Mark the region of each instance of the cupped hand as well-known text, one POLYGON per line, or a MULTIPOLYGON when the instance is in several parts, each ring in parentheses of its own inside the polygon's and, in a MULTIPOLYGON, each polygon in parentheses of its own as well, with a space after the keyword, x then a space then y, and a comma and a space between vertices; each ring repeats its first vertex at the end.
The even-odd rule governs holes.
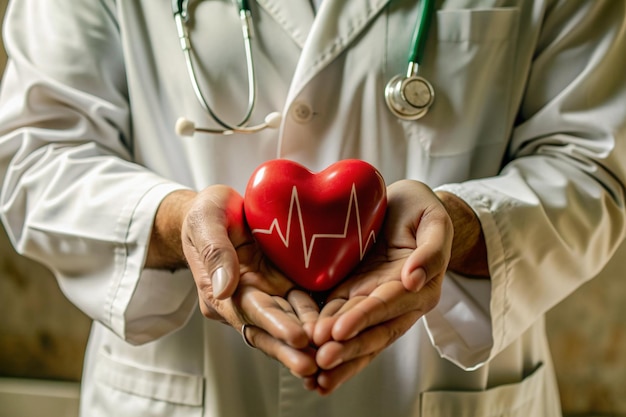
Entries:
POLYGON ((313 342, 319 347, 315 358, 320 370, 312 386, 322 394, 328 394, 344 382, 358 373, 382 351, 400 337, 421 317, 436 306, 440 297, 442 280, 450 258, 453 235, 453 226, 447 211, 429 187, 416 181, 404 180, 392 184, 388 189, 388 207, 384 226, 376 245, 353 275, 331 293, 314 327, 313 342))
POLYGON ((316 303, 305 293, 293 291, 295 285, 272 266, 262 254, 245 225, 243 217, 243 198, 232 188, 224 186, 212 186, 202 191, 191 201, 182 225, 181 237, 184 254, 197 286, 200 309, 205 317, 221 321, 240 331, 244 323, 248 324, 245 337, 255 347, 283 363, 295 375, 302 377, 313 375, 318 371, 314 358, 315 352, 309 347, 312 334, 312 324, 317 318, 316 303))

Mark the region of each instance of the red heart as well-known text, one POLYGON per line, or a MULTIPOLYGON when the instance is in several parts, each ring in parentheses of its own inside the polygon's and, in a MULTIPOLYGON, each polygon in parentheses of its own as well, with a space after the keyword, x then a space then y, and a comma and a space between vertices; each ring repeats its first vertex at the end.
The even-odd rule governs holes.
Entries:
POLYGON ((325 291, 337 285, 363 258, 367 250, 372 247, 383 222, 387 203, 385 183, 381 174, 371 165, 362 160, 341 160, 316 174, 301 165, 285 159, 270 160, 258 167, 251 177, 246 189, 244 200, 244 209, 247 223, 265 255, 287 276, 302 287, 311 291, 325 291))

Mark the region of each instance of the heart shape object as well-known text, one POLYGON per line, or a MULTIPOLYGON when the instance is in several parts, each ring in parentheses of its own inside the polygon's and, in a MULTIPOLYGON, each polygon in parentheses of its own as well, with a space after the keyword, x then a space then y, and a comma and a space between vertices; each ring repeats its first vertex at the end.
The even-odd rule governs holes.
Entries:
POLYGON ((264 254, 288 277, 305 289, 316 292, 331 289, 350 273, 373 245, 384 220, 387 203, 384 179, 377 169, 364 161, 353 159, 343 160, 333 164, 319 173, 314 173, 298 163, 284 159, 269 160, 257 168, 249 180, 244 197, 244 210, 247 223, 264 254))

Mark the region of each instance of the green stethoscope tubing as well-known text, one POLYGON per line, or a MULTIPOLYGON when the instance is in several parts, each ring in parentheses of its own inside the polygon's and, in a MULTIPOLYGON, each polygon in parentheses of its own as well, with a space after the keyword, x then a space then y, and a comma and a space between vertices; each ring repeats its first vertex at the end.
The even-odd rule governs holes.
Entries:
POLYGON ((426 43, 434 9, 434 0, 421 0, 419 14, 413 34, 411 45, 411 52, 408 59, 409 63, 422 64, 426 43))
POLYGON ((420 0, 419 12, 412 38, 406 75, 397 75, 390 80, 385 88, 385 98, 388 108, 396 117, 406 120, 416 120, 425 116, 433 103, 435 95, 432 84, 424 78, 418 75, 419 68, 423 61, 426 43, 434 11, 434 0, 420 0))
POLYGON ((253 112, 256 101, 256 78, 254 60, 251 43, 252 33, 252 23, 249 2, 245 0, 232 0, 238 9, 241 25, 245 51, 248 82, 248 102, 246 112, 242 120, 236 124, 229 123, 220 118, 210 106, 199 85, 192 57, 192 47, 186 24, 189 18, 188 11, 188 0, 172 0, 172 8, 182 50, 185 57, 187 71, 196 97, 203 108, 221 128, 196 128, 194 124, 186 119, 182 118, 177 121, 176 129, 179 134, 188 135, 196 131, 207 133, 229 135, 235 133, 254 133, 269 127, 277 127, 280 122, 280 114, 271 112, 266 118, 265 122, 256 126, 246 126, 253 112))
MULTIPOLYGON (((249 0, 232 0, 238 9, 242 30, 245 51, 248 80, 248 102, 246 112, 242 120, 236 124, 229 123, 220 118, 212 109, 200 88, 192 58, 192 47, 186 24, 189 18, 188 11, 188 0, 172 0, 172 8, 180 42, 185 58, 187 70, 195 94, 202 107, 221 128, 196 128, 191 121, 183 120, 187 128, 189 133, 199 131, 216 134, 253 133, 266 128, 278 127, 281 117, 279 113, 270 113, 263 124, 249 127, 246 126, 253 112, 256 101, 256 78, 254 60, 251 44, 252 32, 252 22, 249 0)), ((422 63, 429 30, 434 10, 434 0, 420 0, 419 12, 412 38, 406 76, 398 75, 390 80, 385 89, 385 100, 391 112, 398 117, 407 120, 415 120, 424 116, 434 101, 434 92, 431 84, 423 78, 417 75, 419 67, 422 63)))

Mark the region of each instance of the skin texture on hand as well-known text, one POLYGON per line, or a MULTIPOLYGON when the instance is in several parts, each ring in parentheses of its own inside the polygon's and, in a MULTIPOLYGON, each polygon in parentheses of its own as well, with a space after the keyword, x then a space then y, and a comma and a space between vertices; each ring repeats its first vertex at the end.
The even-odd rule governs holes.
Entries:
POLYGON ((174 192, 163 201, 157 212, 146 267, 170 268, 189 267, 197 286, 200 309, 205 317, 226 323, 239 330, 243 323, 251 324, 245 335, 251 344, 282 363, 295 375, 302 378, 306 388, 326 396, 363 369, 381 352, 407 331, 420 318, 438 304, 445 270, 450 269, 473 277, 488 277, 486 250, 483 233, 476 215, 464 201, 449 193, 434 194, 430 188, 416 181, 404 180, 388 186, 388 207, 385 223, 378 243, 353 274, 327 296, 322 311, 308 293, 297 289, 293 283, 273 267, 257 247, 243 220, 243 198, 230 187, 214 185, 199 193, 188 191, 174 192))
POLYGON ((243 220, 243 198, 231 188, 224 186, 212 186, 198 193, 185 191, 175 192, 167 196, 161 204, 156 216, 146 266, 165 268, 188 266, 196 283, 200 310, 205 317, 226 323, 239 331, 243 323, 251 324, 246 335, 251 344, 282 363, 295 375, 302 377, 317 373, 317 367, 313 353, 308 351, 309 338, 299 317, 307 317, 303 307, 294 301, 295 309, 286 299, 289 292, 295 285, 278 271, 271 266, 256 245, 243 220), (214 289, 215 281, 219 281, 220 288, 214 289))
POLYGON ((145 268, 166 269, 174 270, 188 267, 183 253, 181 239, 181 231, 183 222, 192 202, 197 195, 196 192, 188 190, 181 190, 168 194, 160 204, 156 214, 152 229, 149 247, 145 264, 145 268))
POLYGON ((426 185, 413 181, 400 181, 388 187, 389 205, 381 240, 354 275, 333 291, 315 323, 312 342, 317 346, 316 362, 320 370, 315 378, 305 378, 305 388, 318 391, 322 395, 328 395, 367 366, 378 354, 405 333, 420 318, 438 304, 445 272, 448 269, 478 278, 488 278, 486 248, 480 222, 470 206, 455 195, 448 193, 434 194, 426 185))
POLYGON ((315 325, 313 342, 318 347, 316 361, 320 369, 315 381, 306 381, 307 388, 316 390, 323 395, 329 394, 344 382, 361 371, 381 352, 403 334, 421 317, 437 305, 440 296, 441 285, 450 257, 453 235, 453 226, 446 210, 440 201, 427 186, 419 182, 406 180, 394 183, 388 189, 388 204, 386 220, 376 246, 353 275, 335 289, 330 295, 315 325))
POLYGON ((439 192, 436 194, 448 212, 453 223, 454 233, 454 237, 452 245, 452 256, 448 268, 453 271, 468 276, 478 278, 489 278, 489 274, 486 244, 482 228, 477 216, 469 205, 464 201, 452 193, 444 192, 439 192))

